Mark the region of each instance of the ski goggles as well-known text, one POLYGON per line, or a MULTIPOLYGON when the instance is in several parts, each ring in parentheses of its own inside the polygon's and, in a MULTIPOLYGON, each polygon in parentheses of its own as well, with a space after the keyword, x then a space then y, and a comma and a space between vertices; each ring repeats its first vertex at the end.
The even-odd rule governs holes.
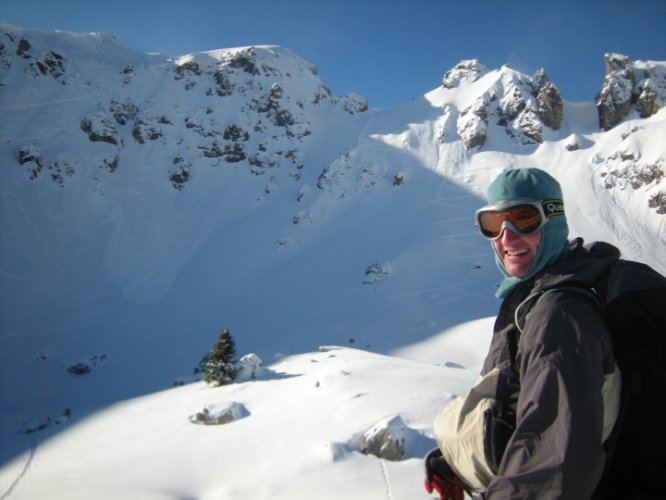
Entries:
POLYGON ((503 201, 477 210, 475 215, 476 227, 486 239, 493 240, 499 238, 505 228, 509 228, 518 235, 527 236, 535 233, 541 229, 551 217, 564 214, 564 207, 562 199, 552 199, 550 200, 521 200, 503 201))

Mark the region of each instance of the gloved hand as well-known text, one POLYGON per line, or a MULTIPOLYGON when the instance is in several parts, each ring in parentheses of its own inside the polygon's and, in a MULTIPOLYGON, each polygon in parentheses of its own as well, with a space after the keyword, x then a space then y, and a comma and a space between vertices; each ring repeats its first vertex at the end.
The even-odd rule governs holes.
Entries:
POLYGON ((440 500, 464 500, 464 492, 461 480, 453 471, 444 459, 440 450, 437 448, 427 454, 425 458, 425 469, 426 473, 425 486, 426 490, 429 494, 436 490, 440 495, 440 500))

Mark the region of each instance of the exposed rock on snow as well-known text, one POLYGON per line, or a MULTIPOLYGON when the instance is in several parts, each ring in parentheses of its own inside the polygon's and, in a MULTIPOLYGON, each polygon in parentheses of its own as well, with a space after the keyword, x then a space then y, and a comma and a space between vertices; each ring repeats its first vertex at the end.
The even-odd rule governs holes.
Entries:
POLYGON ((604 156, 595 155, 590 161, 599 176, 601 185, 606 189, 619 193, 625 191, 624 197, 640 191, 643 192, 648 206, 658 214, 666 214, 666 207, 664 203, 666 196, 663 183, 666 176, 666 166, 663 154, 659 149, 642 148, 638 145, 649 140, 655 135, 653 126, 649 122, 642 125, 636 125, 626 132, 622 133, 616 132, 621 139, 613 148, 609 148, 604 156))
POLYGON ((260 375, 262 370, 262 358, 253 353, 242 356, 239 361, 236 362, 236 373, 235 382, 241 382, 257 379, 260 375))
POLYGON ((364 277, 363 284, 373 284, 378 282, 384 279, 388 274, 388 270, 384 268, 385 267, 377 263, 373 263, 366 268, 364 277))
POLYGON ((178 190, 182 190, 185 186, 185 183, 190 179, 192 167, 192 164, 184 159, 184 157, 179 155, 173 159, 172 164, 173 165, 169 172, 170 172, 169 179, 172 183, 173 187, 178 190))
POLYGON ((363 97, 353 93, 351 93, 342 101, 343 107, 349 114, 355 114, 364 112, 368 110, 368 104, 367 99, 363 97))
POLYGON ((42 431, 54 423, 56 425, 61 425, 71 418, 71 410, 68 408, 62 412, 62 414, 55 418, 48 416, 42 418, 38 420, 32 420, 24 422, 19 426, 19 432, 25 434, 31 434, 42 431))
POLYGON ((42 151, 33 145, 29 145, 20 149, 19 154, 19 164, 25 167, 28 171, 30 180, 35 180, 44 166, 42 151))
POLYGON ((606 66, 606 75, 602 89, 596 97, 596 103, 599 114, 599 126, 605 130, 609 130, 622 120, 629 113, 632 102, 632 93, 635 82, 635 73, 629 65, 630 62, 628 57, 615 54, 605 54, 606 66))
POLYGON ((554 130, 558 130, 560 128, 563 116, 563 102, 558 89, 553 83, 549 82, 545 72, 542 68, 536 74, 534 78, 537 88, 535 95, 538 105, 537 112, 543 123, 548 127, 554 130))
POLYGON ((395 461, 401 460, 405 455, 407 442, 416 436, 421 437, 418 432, 408 427, 399 415, 384 418, 361 436, 359 444, 361 453, 373 455, 386 460, 395 461))
POLYGON ((251 414, 243 404, 235 402, 227 403, 208 404, 199 412, 190 416, 189 419, 193 424, 208 425, 219 425, 226 424, 246 417, 251 414))
POLYGON ((662 192, 658 192, 650 197, 648 204, 649 207, 655 209, 656 213, 661 214, 666 214, 666 193, 662 192))
POLYGON ((72 364, 67 367, 66 371, 74 375, 82 375, 90 373, 97 368, 106 362, 108 358, 106 354, 102 354, 93 356, 87 360, 78 362, 72 364))
MULTIPOLYGON (((499 73, 499 77, 480 95, 473 102, 460 112, 456 125, 456 129, 467 151, 484 145, 490 132, 489 127, 496 126, 503 128, 506 134, 521 144, 543 143, 543 128, 547 127, 556 130, 560 128, 563 117, 563 101, 556 86, 548 81, 546 73, 541 69, 533 78, 521 74, 504 65, 499 73)), ((474 81, 474 76, 477 72, 464 65, 449 75, 459 85, 467 84, 474 81)))
POLYGON ((622 121, 630 112, 634 105, 639 117, 646 118, 653 115, 666 104, 666 69, 662 66, 651 62, 631 61, 628 56, 610 53, 604 56, 606 64, 606 74, 601 91, 594 97, 599 115, 599 125, 604 130, 609 130, 622 121))
POLYGON ((576 134, 572 134, 566 139, 565 143, 565 147, 567 151, 575 151, 579 150, 581 146, 580 144, 580 140, 581 138, 576 134))
MULTIPOLYGON (((382 181, 389 182, 389 173, 384 171, 384 166, 378 166, 370 160, 359 150, 355 150, 350 153, 345 153, 323 169, 318 178, 316 184, 318 188, 329 192, 339 198, 343 198, 366 188, 370 188, 382 181)), ((393 176, 391 176, 391 183, 395 186, 393 176)))
POLYGON ((470 150, 484 144, 487 137, 488 113, 487 109, 488 103, 485 99, 479 98, 470 106, 461 112, 456 125, 458 133, 466 149, 470 150))
POLYGON ((478 60, 474 59, 470 60, 464 60, 445 73, 442 82, 443 87, 449 89, 457 87, 463 82, 468 83, 476 81, 488 71, 478 60))
POLYGON ((629 154, 620 152, 606 159, 605 163, 607 170, 605 173, 606 179, 605 187, 609 188, 619 185, 623 188, 630 187, 635 190, 647 185, 658 182, 664 178, 664 160, 653 163, 638 162, 639 158, 634 158, 629 154))
POLYGON ((109 104, 109 110, 118 124, 125 125, 129 122, 135 119, 139 111, 139 107, 131 100, 120 101, 116 101, 112 99, 109 104))
POLYGON ((117 130, 113 122, 104 114, 99 112, 93 114, 82 120, 80 127, 83 132, 87 134, 91 142, 105 142, 114 145, 118 145, 117 130))
POLYGON ((565 149, 570 152, 577 151, 581 149, 588 149, 594 145, 593 141, 579 134, 575 133, 568 136, 563 142, 565 149))

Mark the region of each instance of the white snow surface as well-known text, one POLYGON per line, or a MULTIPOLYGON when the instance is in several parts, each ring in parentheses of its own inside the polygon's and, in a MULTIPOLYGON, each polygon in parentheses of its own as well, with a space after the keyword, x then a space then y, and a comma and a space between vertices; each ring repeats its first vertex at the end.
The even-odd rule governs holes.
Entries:
POLYGON ((475 381, 487 350, 498 302, 492 296, 500 279, 489 243, 474 232, 473 217, 491 180, 504 169, 537 165, 562 183, 571 235, 616 244, 626 256, 666 272, 666 216, 648 205, 648 199, 665 190, 666 110, 641 120, 635 112, 608 133, 599 129, 594 103, 565 103, 562 128, 544 131, 544 143, 522 144, 491 123, 484 146, 467 151, 455 129, 461 112, 498 82, 522 79, 511 69, 485 70, 478 80, 466 77, 395 109, 364 110, 362 97, 332 95, 310 64, 282 47, 258 46, 252 49, 257 75, 235 65, 248 48, 218 50, 171 59, 131 52, 109 35, 41 32, 1 23, 4 47, 0 52, 0 494, 1 499, 374 499, 424 499, 422 456, 434 446, 431 425, 437 412, 475 381), (251 353, 243 380, 222 387, 209 386, 192 373, 224 327, 230 329, 240 356, 251 353), (361 453, 360 440, 387 429, 405 444, 402 459, 391 461, 361 453), (201 154, 208 148, 233 144, 221 134, 233 122, 249 135, 236 141, 248 155, 237 163, 201 154), (110 101, 137 105, 126 125, 112 120, 110 101), (118 143, 92 142, 80 126, 87 117, 96 131, 115 134, 118 143), (50 50, 65 58, 64 73, 39 74, 38 58, 59 67, 50 50), (224 68, 232 93, 218 96, 214 69, 224 68), (231 422, 198 426, 190 417, 204 411, 231 422), (177 190, 168 178, 186 164, 192 177, 177 190), (13 51, 20 38, 30 40, 31 58, 18 57, 13 51), (632 174, 652 169, 662 176, 631 185, 632 174), (279 125, 274 110, 288 110, 294 123, 279 125), (191 69, 177 74, 174 66, 197 62, 202 75, 191 69), (41 159, 19 164, 20 151, 41 159), (143 144, 133 138, 134 129, 144 134, 143 144), (151 127, 160 134, 147 140, 151 127))

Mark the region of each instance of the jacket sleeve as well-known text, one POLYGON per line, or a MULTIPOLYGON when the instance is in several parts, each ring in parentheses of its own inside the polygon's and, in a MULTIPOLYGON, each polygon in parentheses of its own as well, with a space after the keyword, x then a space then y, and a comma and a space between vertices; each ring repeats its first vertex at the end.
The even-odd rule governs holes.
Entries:
POLYGON ((517 362, 521 386, 517 405, 516 430, 508 444, 497 474, 480 497, 490 500, 502 498, 543 500, 553 498, 576 499, 590 498, 601 478, 605 461, 605 453, 602 444, 603 410, 602 389, 604 374, 611 370, 612 360, 610 335, 599 312, 591 301, 565 292, 553 292, 543 295, 528 316, 518 345, 517 362))

